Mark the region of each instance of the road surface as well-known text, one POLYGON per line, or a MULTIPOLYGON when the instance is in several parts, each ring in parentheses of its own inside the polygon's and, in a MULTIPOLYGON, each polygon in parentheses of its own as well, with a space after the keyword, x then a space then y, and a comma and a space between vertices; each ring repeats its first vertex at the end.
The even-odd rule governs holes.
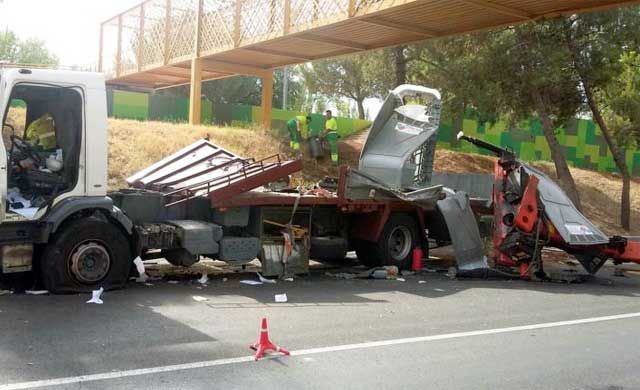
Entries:
POLYGON ((170 285, 171 275, 149 285, 132 284, 126 290, 104 293, 104 305, 86 305, 87 295, 56 296, 0 295, 0 390, 38 387, 48 389, 170 389, 253 388, 368 389, 372 388, 471 389, 640 389, 640 339, 636 333, 640 326, 640 277, 630 274, 626 277, 613 277, 609 266, 600 276, 579 284, 541 283, 498 280, 452 280, 437 272, 408 276, 405 282, 377 280, 338 280, 325 275, 325 269, 315 270, 310 277, 257 286, 239 284, 242 279, 256 279, 252 273, 233 272, 212 276, 206 288, 183 274, 172 278, 180 282, 170 285), (248 344, 257 340, 261 317, 268 317, 271 339, 292 351, 292 356, 253 362, 248 344), (274 294, 287 293, 288 303, 274 303, 274 294))

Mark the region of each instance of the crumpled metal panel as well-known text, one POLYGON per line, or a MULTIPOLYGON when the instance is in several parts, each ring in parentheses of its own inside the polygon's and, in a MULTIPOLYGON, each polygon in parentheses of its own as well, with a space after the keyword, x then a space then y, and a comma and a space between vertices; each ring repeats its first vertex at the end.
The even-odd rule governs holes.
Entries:
POLYGON ((212 202, 224 200, 286 177, 303 169, 301 160, 287 161, 282 161, 279 155, 274 155, 261 160, 243 158, 206 140, 201 140, 165 158, 128 178, 127 182, 133 187, 163 192, 166 197, 171 197, 171 202, 164 205, 170 207, 195 198, 207 196, 212 202))
POLYGON ((537 176, 540 180, 538 187, 539 198, 544 207, 545 213, 565 242, 571 245, 587 245, 606 244, 610 241, 605 234, 578 211, 564 191, 552 180, 542 172, 526 164, 522 164, 522 168, 527 174, 537 176))
POLYGON ((387 98, 373 123, 365 144, 361 153, 358 170, 376 178, 387 186, 400 191, 428 186, 431 178, 436 141, 436 137, 440 121, 440 93, 435 90, 423 87, 411 85, 402 85, 392 91, 387 98), (415 98, 424 99, 427 104, 423 105, 411 100, 415 98))
POLYGON ((484 253, 484 246, 474 214, 470 206, 469 196, 464 192, 449 193, 446 198, 437 202, 437 206, 445 219, 452 242, 459 270, 469 271, 488 268, 487 258, 484 253))
POLYGON ((200 140, 159 161, 147 168, 127 178, 127 183, 132 187, 160 191, 164 192, 189 186, 194 184, 212 180, 225 176, 246 166, 250 161, 216 145, 206 140, 200 140))

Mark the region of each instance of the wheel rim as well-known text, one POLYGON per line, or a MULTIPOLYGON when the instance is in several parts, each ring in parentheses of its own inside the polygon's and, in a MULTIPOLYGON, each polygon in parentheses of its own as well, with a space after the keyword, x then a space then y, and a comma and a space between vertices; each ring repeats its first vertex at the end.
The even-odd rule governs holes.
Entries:
POLYGON ((403 261, 409 254, 411 250, 412 244, 412 236, 411 232, 408 227, 402 226, 398 226, 394 228, 389 236, 388 243, 389 253, 391 257, 394 261, 403 261))
POLYGON ((105 246, 98 242, 86 242, 78 245, 72 252, 70 264, 70 270, 75 279, 82 283, 88 284, 98 282, 104 279, 108 274, 111 264, 111 257, 105 246))

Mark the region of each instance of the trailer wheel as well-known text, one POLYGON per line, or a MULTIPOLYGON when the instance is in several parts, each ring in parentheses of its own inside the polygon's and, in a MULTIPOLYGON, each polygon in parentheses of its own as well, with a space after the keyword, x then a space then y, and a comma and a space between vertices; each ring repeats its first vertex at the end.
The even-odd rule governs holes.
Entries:
POLYGON ((373 267, 383 265, 394 265, 401 269, 408 269, 411 265, 412 250, 419 245, 418 228, 415 219, 408 215, 404 214, 392 214, 386 224, 378 242, 374 242, 360 241, 356 248, 356 252, 361 262, 369 267, 373 267), (361 247, 359 252, 357 247, 361 247), (360 256, 361 251, 363 256, 360 256))
POLYGON ((127 237, 115 226, 106 221, 93 217, 76 220, 62 226, 44 249, 40 262, 40 274, 45 288, 53 293, 87 292, 101 288, 110 289, 121 288, 126 284, 131 267, 131 254, 127 237))

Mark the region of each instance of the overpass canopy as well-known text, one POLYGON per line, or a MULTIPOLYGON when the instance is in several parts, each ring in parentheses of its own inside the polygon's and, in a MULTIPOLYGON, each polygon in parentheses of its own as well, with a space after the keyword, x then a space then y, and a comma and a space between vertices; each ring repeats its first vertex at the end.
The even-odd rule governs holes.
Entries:
POLYGON ((100 44, 100 69, 106 73, 110 84, 155 89, 190 83, 192 79, 192 59, 199 59, 199 81, 242 75, 268 76, 274 68, 379 48, 521 23, 544 18, 634 4, 640 1, 602 0, 283 0, 148 0, 103 23, 100 44))

